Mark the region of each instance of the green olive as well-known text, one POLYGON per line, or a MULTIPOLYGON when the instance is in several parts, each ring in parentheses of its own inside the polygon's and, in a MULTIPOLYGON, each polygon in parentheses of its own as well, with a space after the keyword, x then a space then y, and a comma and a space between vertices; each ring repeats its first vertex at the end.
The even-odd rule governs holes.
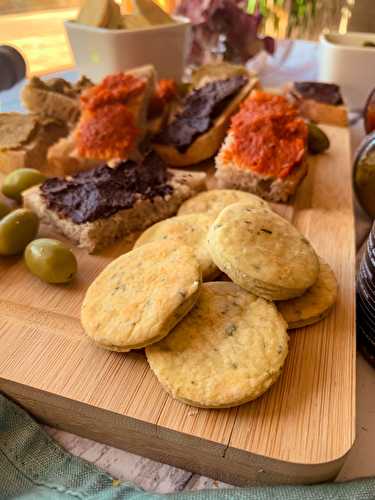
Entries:
POLYGON ((21 254, 30 241, 31 241, 36 237, 39 226, 39 221, 36 215, 31 211, 27 209, 16 209, 4 217, 0 222, 0 255, 8 256, 21 254))
POLYGON ((2 189, 2 193, 9 198, 19 201, 21 200, 21 193, 25 190, 44 181, 46 178, 41 172, 35 169, 25 168, 21 168, 15 170, 6 176, 3 183, 2 189))
POLYGON ((9 213, 10 213, 11 209, 5 204, 1 202, 0 203, 0 220, 4 217, 9 213))
POLYGON ((77 262, 75 257, 71 250, 60 241, 46 238, 42 238, 33 241, 27 246, 24 254, 25 262, 31 273, 48 283, 65 283, 71 281, 77 270, 77 262))
POLYGON ((308 149, 311 154, 318 154, 323 152, 329 148, 330 142, 326 134, 316 125, 312 123, 308 123, 308 149))

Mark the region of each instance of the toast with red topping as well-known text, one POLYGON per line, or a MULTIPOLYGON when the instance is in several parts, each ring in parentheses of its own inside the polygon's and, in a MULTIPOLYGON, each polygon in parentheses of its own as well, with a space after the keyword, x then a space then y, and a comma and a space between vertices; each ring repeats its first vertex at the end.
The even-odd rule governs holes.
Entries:
POLYGON ((216 159, 216 176, 219 187, 239 189, 253 193, 267 200, 277 202, 285 202, 295 191, 307 172, 306 154, 307 150, 307 125, 301 117, 297 108, 288 102, 285 97, 260 91, 253 91, 249 97, 244 101, 239 112, 233 117, 227 137, 216 159))
POLYGON ((121 160, 139 157, 138 147, 145 135, 147 128, 146 118, 149 101, 155 90, 155 71, 153 66, 145 66, 126 72, 108 76, 98 85, 93 86, 82 93, 81 98, 81 115, 77 126, 68 137, 60 141, 51 148, 48 155, 48 161, 51 175, 70 175, 80 171, 89 169, 96 165, 113 160, 121 160))

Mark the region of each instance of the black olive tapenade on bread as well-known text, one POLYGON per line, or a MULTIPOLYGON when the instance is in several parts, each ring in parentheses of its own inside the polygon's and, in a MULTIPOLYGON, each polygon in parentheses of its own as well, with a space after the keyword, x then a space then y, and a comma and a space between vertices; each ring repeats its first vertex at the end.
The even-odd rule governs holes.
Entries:
POLYGON ((181 167, 196 164, 213 156, 219 149, 224 139, 229 123, 231 115, 236 112, 241 102, 258 83, 257 79, 244 69, 240 72, 203 79, 199 82, 194 82, 194 87, 186 96, 177 112, 172 116, 164 129, 155 137, 153 146, 164 161, 170 165, 181 167))

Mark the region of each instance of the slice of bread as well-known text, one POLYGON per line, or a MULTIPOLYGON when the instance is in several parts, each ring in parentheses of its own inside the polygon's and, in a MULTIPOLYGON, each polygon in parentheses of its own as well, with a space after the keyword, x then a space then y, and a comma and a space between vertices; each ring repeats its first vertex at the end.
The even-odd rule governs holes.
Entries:
POLYGON ((78 23, 90 26, 97 27, 107 27, 110 19, 111 5, 113 0, 85 0, 78 15, 77 20, 78 23))
MULTIPOLYGON (((78 172, 86 170, 104 162, 103 159, 94 158, 80 155, 77 146, 77 134, 79 129, 80 123, 76 127, 69 136, 61 140, 52 147, 50 149, 48 153, 48 175, 57 176, 73 175, 78 172)), ((144 78, 146 82, 144 91, 129 101, 128 108, 134 117, 136 126, 139 132, 132 149, 129 151, 128 158, 136 158, 139 156, 138 147, 145 135, 147 130, 147 112, 149 101, 155 90, 156 74, 153 66, 149 65, 125 72, 139 78, 144 78)), ((115 158, 107 158, 108 161, 115 158)))
MULTIPOLYGON (((5 136, 4 134, 0 140, 0 172, 7 174, 16 169, 25 167, 37 169, 44 172, 47 166, 47 152, 50 146, 68 133, 66 126, 60 122, 48 118, 40 117, 36 115, 26 115, 15 113, 1 113, 0 116, 4 121, 8 123, 9 131, 11 131, 14 143, 6 145, 4 142, 5 136), (27 122, 30 126, 25 135, 22 131, 22 122, 27 122)), ((1 126, 0 130, 3 130, 1 126)))
POLYGON ((165 197, 158 196, 153 199, 139 199, 131 209, 122 210, 107 218, 101 218, 93 222, 77 224, 53 211, 48 209, 44 199, 41 195, 38 185, 23 192, 23 203, 25 207, 34 211, 42 221, 51 225, 57 230, 79 246, 86 249, 91 253, 103 249, 130 233, 143 230, 154 223, 174 215, 183 202, 206 188, 206 174, 199 172, 184 172, 169 170, 171 177, 167 183, 173 187, 173 192, 165 197))
POLYGON ((251 170, 232 161, 228 161, 226 151, 232 146, 234 139, 233 133, 229 132, 225 141, 220 151, 215 160, 216 164, 216 172, 215 176, 217 180, 219 188, 233 189, 237 189, 249 192, 259 196, 266 200, 274 202, 286 202, 290 196, 294 193, 297 187, 306 175, 308 170, 308 166, 306 158, 293 168, 292 172, 285 178, 281 178, 272 176, 265 176, 251 170))
POLYGON ((107 26, 108 29, 121 29, 123 28, 122 24, 123 20, 122 19, 121 8, 119 4, 112 0, 110 4, 110 8, 109 19, 107 26))
POLYGON ((74 135, 72 132, 69 136, 61 138, 61 139, 49 148, 47 156, 47 166, 44 172, 50 176, 62 176, 73 175, 78 172, 87 170, 93 168, 101 163, 102 161, 90 159, 80 157, 76 150, 76 145, 74 135))
POLYGON ((314 122, 337 126, 348 127, 348 110, 346 106, 342 104, 336 105, 326 103, 310 98, 306 98, 301 95, 295 87, 293 83, 288 83, 283 90, 284 95, 299 108, 301 115, 305 118, 314 122))
POLYGON ((133 0, 133 8, 135 13, 145 18, 151 26, 157 25, 170 24, 175 24, 174 19, 167 14, 160 6, 152 0, 133 0))
POLYGON ((162 159, 169 165, 174 166, 183 167, 199 163, 215 155, 219 149, 225 137, 230 122, 230 118, 237 110, 242 100, 244 100, 251 91, 258 86, 258 80, 249 73, 249 81, 229 103, 220 115, 214 121, 208 131, 200 135, 189 147, 184 153, 179 152, 177 148, 170 145, 154 144, 154 148, 162 159))
POLYGON ((21 97, 23 104, 30 112, 53 118, 61 121, 70 128, 76 124, 80 115, 80 105, 79 98, 82 91, 93 84, 87 78, 83 77, 74 85, 62 79, 52 79, 44 81, 37 77, 32 77, 22 90, 21 97))
POLYGON ((310 99, 302 99, 298 104, 299 109, 302 116, 314 122, 319 123, 344 127, 348 127, 348 111, 346 107, 341 105, 339 106, 335 106, 310 99))

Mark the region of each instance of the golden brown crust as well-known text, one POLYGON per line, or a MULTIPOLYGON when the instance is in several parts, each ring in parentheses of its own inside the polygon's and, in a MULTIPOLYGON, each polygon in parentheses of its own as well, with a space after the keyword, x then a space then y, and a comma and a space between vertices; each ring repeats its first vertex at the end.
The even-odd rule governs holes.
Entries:
POLYGON ((289 103, 285 97, 262 91, 253 91, 250 95, 242 104, 239 111, 233 117, 231 121, 230 133, 233 139, 221 153, 225 163, 232 162, 236 164, 238 168, 254 172, 262 176, 267 176, 279 178, 286 178, 292 171, 294 167, 300 163, 307 151, 307 127, 299 112, 297 107, 289 103))
POLYGON ((137 126, 137 115, 139 108, 139 97, 145 98, 143 95, 147 80, 129 74, 121 73, 106 77, 102 83, 89 89, 82 94, 81 99, 82 115, 75 134, 78 154, 85 158, 92 158, 104 160, 109 160, 115 158, 124 158, 133 149, 140 132, 137 126))
POLYGON ((249 82, 231 101, 220 116, 214 122, 213 126, 205 133, 199 136, 184 153, 180 153, 174 146, 154 144, 155 149, 165 162, 172 166, 183 167, 190 165, 196 164, 213 156, 219 149, 225 137, 226 132, 228 128, 231 115, 237 110, 241 102, 250 92, 258 84, 258 80, 249 74, 249 82))
POLYGON ((288 329, 295 329, 313 324, 321 320, 327 316, 333 307, 337 297, 337 280, 332 270, 327 263, 320 258, 320 269, 318 278, 314 285, 305 292, 302 296, 289 300, 278 302, 277 306, 280 313, 281 313, 288 325, 288 329))
POLYGON ((285 96, 298 107, 300 112, 303 117, 314 122, 337 126, 348 127, 348 110, 346 106, 342 105, 333 105, 316 101, 312 99, 305 99, 299 95, 296 95, 293 83, 288 83, 283 87, 282 91, 285 96))
POLYGON ((318 102, 310 99, 300 101, 299 108, 302 116, 314 122, 320 123, 324 123, 330 125, 346 127, 348 126, 348 109, 344 106, 335 106, 323 103, 318 102))
POLYGON ((256 208, 246 203, 236 203, 225 208, 219 215, 210 229, 208 235, 209 248, 213 259, 217 266, 241 287, 255 294, 268 300, 284 300, 302 295, 307 289, 315 283, 319 273, 319 261, 312 246, 294 226, 278 215, 267 209, 261 208, 256 208))
POLYGON ((157 341, 166 336, 195 303, 201 282, 201 275, 198 262, 190 248, 171 241, 163 241, 145 245, 123 255, 113 261, 105 268, 88 288, 81 309, 81 321, 87 335, 95 342, 110 349, 125 351, 139 348, 157 341))
POLYGON ((183 319, 170 334, 159 343, 146 348, 146 354, 151 368, 164 388, 175 398, 193 406, 212 408, 222 408, 236 406, 257 398, 269 388, 279 376, 288 351, 288 339, 285 322, 273 304, 252 294, 229 282, 203 283, 196 305, 187 317, 183 319))
POLYGON ((295 192, 298 186, 307 174, 308 170, 308 161, 306 156, 298 165, 295 165, 291 173, 285 178, 281 178, 270 176, 264 176, 245 168, 240 168, 237 162, 227 160, 226 150, 234 140, 233 135, 230 131, 219 153, 215 158, 216 168, 216 172, 215 176, 217 179, 218 187, 222 189, 237 189, 255 194, 268 201, 277 202, 286 202, 295 192))
POLYGON ((188 246, 193 250, 194 254, 198 261, 201 269, 203 280, 210 280, 218 275, 219 271, 213 262, 208 248, 207 239, 208 229, 215 219, 215 215, 211 214, 194 213, 169 218, 155 224, 142 233, 136 242, 134 248, 156 241, 168 241, 172 240, 184 245, 188 246))
POLYGON ((13 129, 13 134, 19 145, 13 144, 15 147, 10 148, 6 147, 0 148, 0 171, 4 173, 8 173, 16 169, 25 167, 38 169, 44 172, 47 167, 47 152, 49 147, 54 143, 67 134, 67 128, 61 123, 48 118, 44 118, 36 117, 35 126, 29 134, 26 128, 20 137, 13 129))

